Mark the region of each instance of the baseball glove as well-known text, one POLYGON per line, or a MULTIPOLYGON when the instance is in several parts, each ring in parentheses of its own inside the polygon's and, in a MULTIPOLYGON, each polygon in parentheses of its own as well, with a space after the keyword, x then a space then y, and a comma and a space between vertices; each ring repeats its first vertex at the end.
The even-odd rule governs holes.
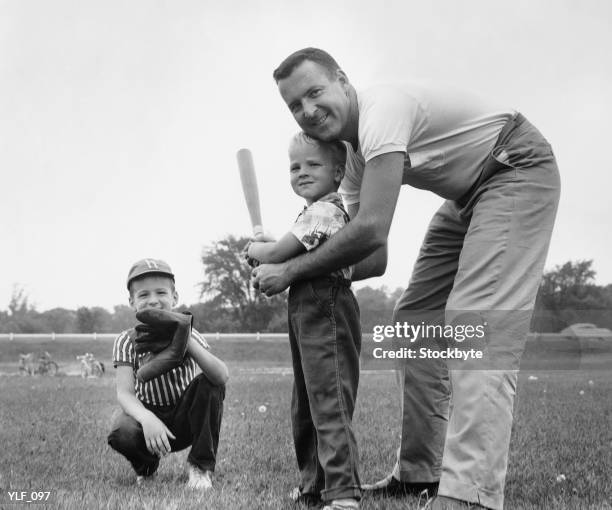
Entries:
POLYGON ((147 353, 143 359, 144 362, 137 372, 137 377, 140 381, 145 382, 166 372, 178 366, 183 362, 191 332, 193 317, 189 312, 180 313, 158 309, 148 308, 137 313, 136 318, 143 323, 136 326, 135 350, 137 354, 147 353))

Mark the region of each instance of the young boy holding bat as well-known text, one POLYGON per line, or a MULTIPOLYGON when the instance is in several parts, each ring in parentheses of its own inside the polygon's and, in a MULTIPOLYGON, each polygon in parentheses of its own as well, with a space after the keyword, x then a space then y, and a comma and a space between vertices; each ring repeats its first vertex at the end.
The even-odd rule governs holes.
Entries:
MULTIPOLYGON (((358 451, 352 427, 352 420, 359 380, 359 359, 361 336, 358 305, 350 288, 351 268, 344 268, 330 275, 292 284, 288 299, 289 337, 293 361, 294 381, 291 411, 294 444, 302 482, 292 495, 293 499, 308 503, 325 502, 325 509, 358 509, 361 496, 358 472, 358 451)), ((277 242, 252 242, 246 252, 250 264, 282 262, 305 251, 317 248, 349 221, 337 190, 344 173, 346 150, 343 142, 321 142, 299 132, 292 140, 289 149, 291 186, 296 194, 304 198, 307 204, 288 233, 277 242)))
POLYGON ((120 334, 115 341, 113 351, 113 363, 116 368, 117 399, 122 411, 114 419, 107 443, 129 460, 137 475, 137 483, 141 483, 156 472, 161 457, 192 445, 188 458, 188 487, 205 491, 212 487, 212 476, 215 466, 228 370, 225 364, 210 352, 207 342, 191 325, 191 315, 173 312, 178 300, 173 273, 166 262, 154 259, 144 259, 135 263, 129 271, 127 282, 130 306, 134 309, 140 324, 120 334))

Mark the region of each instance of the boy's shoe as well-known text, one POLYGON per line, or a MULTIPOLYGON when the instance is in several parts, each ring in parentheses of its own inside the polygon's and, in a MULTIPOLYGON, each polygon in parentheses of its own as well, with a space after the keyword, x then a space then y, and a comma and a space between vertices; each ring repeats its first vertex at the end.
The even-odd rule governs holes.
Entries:
POLYGON ((188 477, 187 487, 191 489, 206 491, 212 489, 212 472, 208 470, 202 470, 195 466, 188 464, 188 477))
POLYGON ((159 466, 159 457, 154 462, 139 469, 142 474, 136 476, 136 485, 141 485, 150 481, 154 480, 157 470, 159 466))
POLYGON ((344 498, 340 499, 332 500, 330 504, 324 506, 322 510, 358 510, 360 505, 358 500, 351 498, 344 498))
POLYGON ((391 474, 386 477, 372 484, 366 484, 361 487, 365 494, 368 494, 373 496, 392 497, 417 496, 422 496, 424 491, 426 492, 425 497, 434 497, 437 493, 439 482, 428 482, 419 483, 403 482, 397 479, 391 474))
POLYGON ((303 493, 301 487, 296 487, 291 490, 289 495, 290 499, 295 503, 300 503, 308 507, 312 507, 319 506, 321 503, 320 495, 312 493, 303 493))
POLYGON ((149 475, 137 475, 136 480, 136 485, 141 486, 154 480, 156 476, 155 472, 149 475))

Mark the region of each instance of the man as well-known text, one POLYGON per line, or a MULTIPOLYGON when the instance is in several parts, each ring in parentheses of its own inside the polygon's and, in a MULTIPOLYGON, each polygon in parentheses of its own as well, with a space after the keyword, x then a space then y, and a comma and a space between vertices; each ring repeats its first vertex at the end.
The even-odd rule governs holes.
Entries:
MULTIPOLYGON (((422 312, 440 311, 446 323, 456 324, 467 310, 481 322, 471 327, 486 327, 492 345, 497 344, 505 359, 518 360, 522 352, 548 248, 559 197, 559 174, 550 145, 528 121, 514 110, 493 105, 462 91, 414 84, 376 87, 357 92, 334 59, 321 49, 309 48, 291 54, 273 74, 281 95, 301 128, 316 139, 348 141, 347 169, 340 189, 352 221, 319 249, 281 264, 265 264, 253 270, 254 285, 269 296, 282 291, 293 282, 355 264, 354 280, 383 274, 386 264, 386 241, 402 183, 432 191, 446 199, 431 221, 408 286, 396 306, 394 321, 413 320, 422 312)), ((403 402, 402 440, 393 474, 370 488, 388 493, 417 492, 424 487, 434 493, 439 480, 438 497, 429 504, 432 509, 476 507, 502 509, 517 374, 516 363, 503 362, 486 366, 448 367, 439 359, 423 359, 402 368, 403 402), (452 411, 449 419, 449 381, 452 388, 452 411)))

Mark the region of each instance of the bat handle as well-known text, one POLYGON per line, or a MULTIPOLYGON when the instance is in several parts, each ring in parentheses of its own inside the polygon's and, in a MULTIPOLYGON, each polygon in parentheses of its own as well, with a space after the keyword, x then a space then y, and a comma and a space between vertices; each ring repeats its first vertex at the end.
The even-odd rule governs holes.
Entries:
POLYGON ((254 239, 259 241, 263 239, 264 235, 263 226, 261 225, 254 225, 253 228, 253 235, 254 239))

